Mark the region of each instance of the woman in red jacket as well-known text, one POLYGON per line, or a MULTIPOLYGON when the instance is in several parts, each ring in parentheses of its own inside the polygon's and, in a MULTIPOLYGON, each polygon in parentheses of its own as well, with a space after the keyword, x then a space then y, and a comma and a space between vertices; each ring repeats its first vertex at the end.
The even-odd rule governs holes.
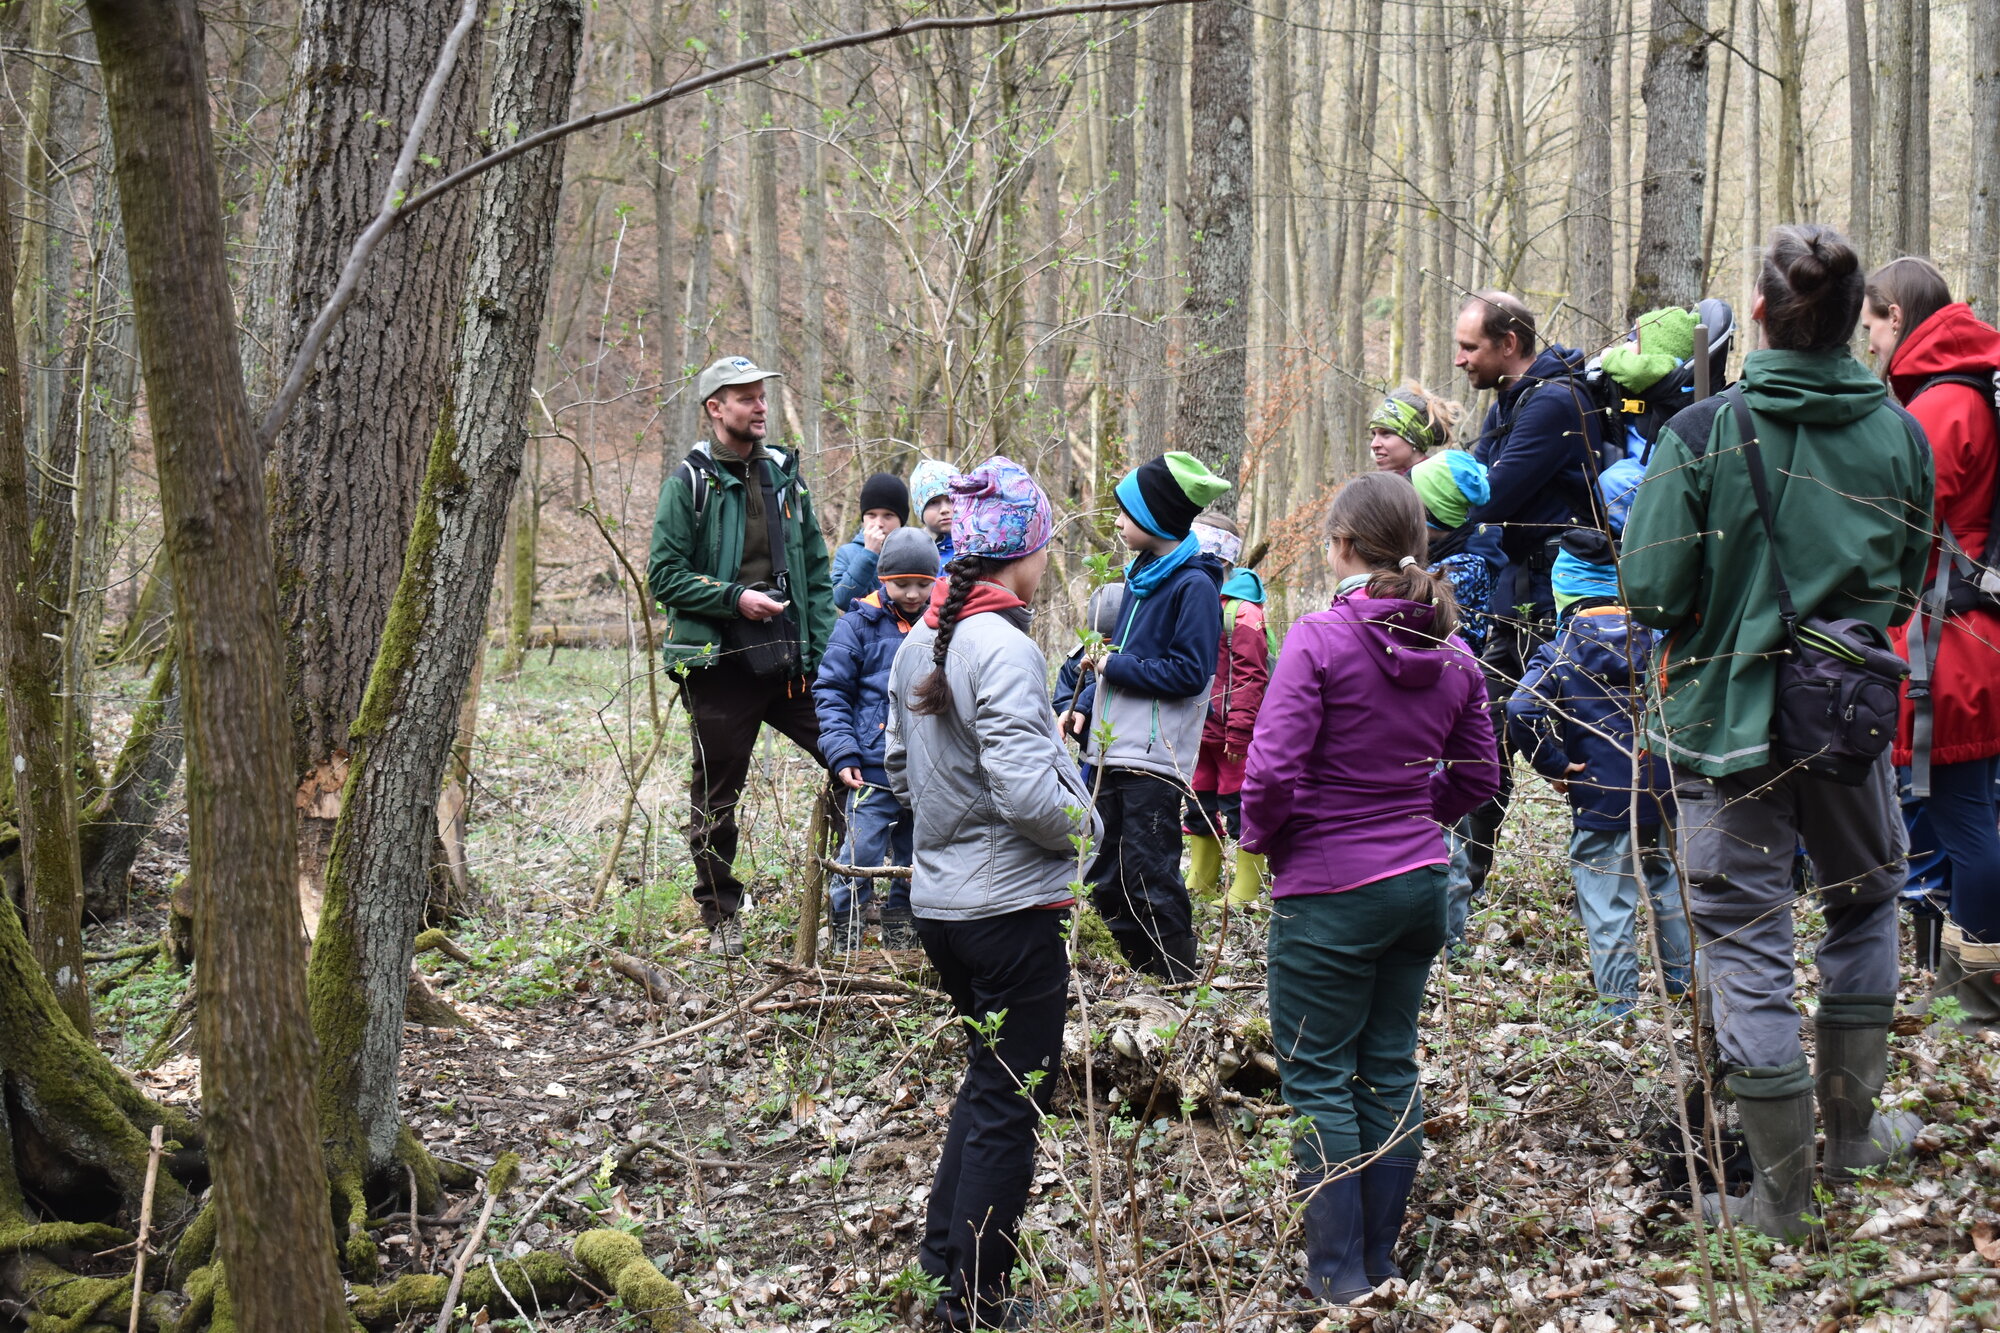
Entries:
MULTIPOLYGON (((1896 633, 1899 651, 1912 660, 1909 630, 1921 629, 1921 645, 1930 665, 1930 794, 1924 806, 1940 847, 1952 866, 1950 907, 1939 974, 1939 993, 1955 993, 1976 1025, 2000 1025, 2000 817, 1993 788, 2000 773, 2000 611, 1982 607, 1946 615, 1927 603, 1922 614, 1896 633)), ((1891 389, 1923 426, 1932 448, 1936 477, 1935 520, 1941 539, 1933 550, 1928 586, 1934 586, 1944 530, 1973 561, 1982 559, 1996 507, 1996 482, 2000 480, 2000 429, 1996 429, 1995 372, 2000 366, 2000 331, 1976 318, 1966 304, 1953 302, 1941 272, 1924 258, 1898 258, 1870 275, 1863 317, 1871 347, 1891 389)), ((1914 744, 1916 711, 1906 689, 1894 762, 1903 766, 1920 757, 1914 744)))

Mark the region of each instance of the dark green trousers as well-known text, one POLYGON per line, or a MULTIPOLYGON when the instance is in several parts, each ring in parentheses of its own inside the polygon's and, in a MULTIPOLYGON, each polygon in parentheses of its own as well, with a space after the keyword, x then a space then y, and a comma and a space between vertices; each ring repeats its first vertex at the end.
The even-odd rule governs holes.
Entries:
POLYGON ((1279 897, 1274 901, 1268 941, 1269 1009, 1285 1098, 1295 1112, 1313 1122, 1294 1147, 1298 1167, 1319 1170, 1387 1149, 1392 1156, 1421 1154, 1423 1110, 1416 1058, 1418 1022, 1431 964, 1446 942, 1446 866, 1421 868, 1342 892, 1279 897))

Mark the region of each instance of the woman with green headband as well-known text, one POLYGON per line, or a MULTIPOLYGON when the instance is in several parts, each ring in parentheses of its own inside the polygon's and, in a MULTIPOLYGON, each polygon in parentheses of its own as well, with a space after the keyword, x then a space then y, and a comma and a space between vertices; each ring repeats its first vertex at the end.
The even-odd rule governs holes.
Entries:
POLYGON ((1436 396, 1415 383, 1408 383, 1388 394, 1369 419, 1370 449, 1376 470, 1405 475, 1432 451, 1450 445, 1461 411, 1457 404, 1436 396))

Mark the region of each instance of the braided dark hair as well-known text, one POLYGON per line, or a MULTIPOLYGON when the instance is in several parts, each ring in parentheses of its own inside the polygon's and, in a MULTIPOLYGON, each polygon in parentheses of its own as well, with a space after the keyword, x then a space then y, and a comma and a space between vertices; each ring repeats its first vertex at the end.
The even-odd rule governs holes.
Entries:
POLYGON ((951 708, 953 701, 946 669, 946 664, 956 625, 974 585, 989 571, 989 561, 981 556, 965 555, 953 559, 946 567, 949 583, 947 596, 938 610, 938 626, 933 648, 934 669, 917 684, 911 712, 921 715, 940 715, 951 708))

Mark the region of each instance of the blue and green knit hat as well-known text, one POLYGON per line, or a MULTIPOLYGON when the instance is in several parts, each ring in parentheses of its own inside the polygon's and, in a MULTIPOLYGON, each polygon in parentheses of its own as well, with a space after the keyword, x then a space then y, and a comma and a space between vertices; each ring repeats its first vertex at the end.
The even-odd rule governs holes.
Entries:
POLYGON ((1204 509, 1231 489, 1230 483, 1214 473, 1196 457, 1184 452, 1169 452, 1136 468, 1117 483, 1114 493, 1121 508, 1144 530, 1165 540, 1180 541, 1188 536, 1194 522, 1204 509))

